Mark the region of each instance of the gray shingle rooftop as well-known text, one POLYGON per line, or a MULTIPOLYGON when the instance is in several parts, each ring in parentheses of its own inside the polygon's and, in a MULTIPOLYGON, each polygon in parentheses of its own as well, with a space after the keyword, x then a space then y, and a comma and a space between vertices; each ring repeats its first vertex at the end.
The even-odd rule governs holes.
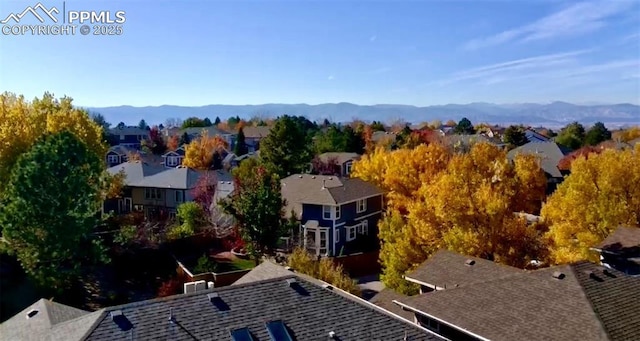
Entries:
POLYGON ((568 150, 560 147, 557 143, 549 141, 551 142, 530 142, 526 144, 509 151, 508 156, 509 159, 514 159, 517 154, 532 154, 541 158, 541 167, 546 173, 555 178, 561 178, 563 177, 558 168, 558 164, 563 157, 568 154, 568 150))
POLYGON ((297 214, 301 214, 301 204, 327 205, 333 205, 346 203, 360 199, 383 194, 381 190, 374 185, 357 178, 341 178, 334 176, 315 175, 303 174, 296 174, 282 179, 282 197, 288 202, 285 211, 288 215, 293 209, 297 214))
POLYGON ((495 341, 527 340, 531 341, 554 340, 578 341, 595 340, 627 341, 640 340, 640 279, 588 262, 582 262, 570 265, 559 266, 528 272, 520 272, 513 275, 459 287, 429 293, 398 300, 402 304, 485 338, 495 341), (559 273, 563 274, 560 279, 553 276, 559 273))
POLYGON ((195 187, 200 177, 205 176, 207 172, 184 167, 176 168, 166 168, 159 165, 152 165, 145 162, 135 161, 131 161, 106 169, 111 174, 116 174, 123 170, 126 175, 125 186, 136 187, 184 189, 191 189, 195 187))
POLYGON ((634 227, 619 226, 618 228, 599 244, 594 248, 604 251, 618 253, 623 253, 640 249, 640 228, 634 227))
MULTIPOLYGON (((246 126, 244 127, 243 128, 243 133, 245 136, 245 138, 257 138, 255 139, 263 138, 269 135, 270 131, 271 131, 271 127, 265 126, 246 126)), ((237 134, 237 130, 235 133, 237 134)))
POLYGON ((249 283, 286 276, 289 276, 293 274, 293 272, 284 267, 274 263, 268 260, 265 260, 259 265, 254 268, 245 275, 232 284, 235 285, 249 283))
POLYGON ((342 340, 402 340, 406 335, 408 340, 441 340, 440 338, 424 330, 363 301, 351 299, 295 276, 290 276, 262 281, 141 302, 105 309, 97 323, 88 334, 87 340, 130 340, 132 336, 139 340, 230 340, 230 331, 241 328, 248 328, 256 340, 270 340, 265 324, 270 321, 282 321, 296 340, 326 340, 331 330, 342 340), (111 319, 110 312, 120 310, 127 320, 120 327, 111 319), (208 293, 218 293, 219 301, 213 303, 208 297, 208 293), (292 287, 286 282, 290 278, 295 278, 295 283, 292 287), (175 318, 173 322, 169 321, 170 314, 175 318))

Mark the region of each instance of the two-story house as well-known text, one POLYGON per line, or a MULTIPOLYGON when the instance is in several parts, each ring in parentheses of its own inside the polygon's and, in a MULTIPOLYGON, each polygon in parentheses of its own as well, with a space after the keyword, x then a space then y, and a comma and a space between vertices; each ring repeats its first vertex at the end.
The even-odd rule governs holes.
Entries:
POLYGON ((374 185, 357 178, 343 178, 332 176, 301 174, 295 174, 281 180, 282 196, 286 201, 285 215, 290 216, 292 212, 294 217, 300 221, 300 236, 303 244, 308 251, 320 256, 339 256, 374 249, 378 246, 377 235, 377 224, 382 215, 383 205, 383 192, 374 185))
POLYGON ((180 130, 178 136, 182 136, 185 132, 188 135, 191 141, 198 139, 202 135, 203 131, 206 131, 209 137, 219 136, 221 138, 227 143, 230 148, 234 145, 237 134, 226 131, 218 128, 214 126, 208 127, 193 127, 180 130))
MULTIPOLYGON (((271 127, 263 126, 247 126, 243 128, 243 132, 245 136, 245 143, 247 146, 249 152, 255 152, 259 150, 260 145, 260 141, 264 138, 270 134, 271 127)), ((235 136, 237 137, 237 131, 235 136)))
POLYGON ((320 162, 327 164, 334 163, 335 161, 336 167, 336 175, 344 177, 349 177, 351 173, 353 164, 356 161, 361 159, 361 155, 356 153, 338 152, 328 152, 318 155, 317 157, 320 162))
POLYGON ((178 166, 181 166, 185 156, 185 151, 184 146, 182 146, 173 151, 169 151, 162 155, 162 164, 167 168, 174 168, 178 166))
MULTIPOLYGON (((109 168, 108 172, 114 175, 123 171, 125 175, 125 184, 122 197, 116 200, 107 200, 104 205, 104 212, 126 213, 134 211, 143 212, 146 219, 153 220, 175 217, 177 207, 181 204, 193 200, 192 190, 196 187, 200 178, 206 176, 206 172, 183 167, 167 168, 138 161, 133 161, 109 168)), ((215 176, 206 177, 211 180, 215 187, 215 176)))
POLYGON ((119 145, 128 147, 136 149, 140 149, 142 141, 149 138, 149 130, 144 129, 134 126, 127 126, 125 127, 118 127, 110 129, 109 133, 110 139, 112 145, 119 145))

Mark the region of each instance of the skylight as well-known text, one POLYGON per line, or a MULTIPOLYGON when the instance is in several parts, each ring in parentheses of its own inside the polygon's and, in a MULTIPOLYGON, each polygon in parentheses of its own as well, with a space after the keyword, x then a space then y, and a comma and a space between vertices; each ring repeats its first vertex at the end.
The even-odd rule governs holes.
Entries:
POLYGON ((254 341, 254 339, 250 332, 248 328, 242 328, 240 329, 236 329, 231 331, 231 340, 234 341, 254 341))
POLYGON ((293 340, 284 324, 281 320, 276 321, 266 322, 266 327, 272 341, 293 341, 293 340))

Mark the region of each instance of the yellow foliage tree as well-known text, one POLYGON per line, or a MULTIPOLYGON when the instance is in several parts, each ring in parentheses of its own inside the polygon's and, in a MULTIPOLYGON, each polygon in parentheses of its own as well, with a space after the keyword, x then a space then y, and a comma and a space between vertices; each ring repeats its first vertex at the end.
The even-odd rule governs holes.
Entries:
POLYGON ((378 226, 381 243, 380 259, 383 266, 382 279, 387 286, 405 293, 413 293, 417 289, 404 281, 402 276, 425 260, 438 249, 445 248, 523 268, 531 259, 545 256, 542 234, 540 230, 528 224, 526 220, 514 214, 519 211, 534 211, 539 210, 546 186, 546 178, 536 159, 526 156, 518 156, 512 163, 507 159, 505 151, 488 143, 477 143, 465 154, 453 154, 440 144, 422 145, 412 150, 400 150, 389 152, 378 150, 354 165, 354 175, 373 182, 390 192, 388 212, 378 226))
POLYGON ((0 183, 6 183, 10 171, 20 155, 28 150, 37 139, 47 133, 55 133, 65 130, 72 132, 76 136, 103 160, 108 147, 102 139, 102 128, 92 120, 86 111, 73 107, 71 98, 67 97, 56 99, 51 93, 45 93, 41 99, 36 98, 31 102, 25 100, 23 96, 18 96, 12 93, 6 92, 0 95, 0 151, 0 183))
POLYGON ((549 198, 542 209, 542 215, 546 223, 550 226, 548 234, 550 241, 551 261, 556 264, 568 263, 584 259, 592 259, 596 255, 588 250, 604 239, 620 225, 640 226, 640 145, 636 145, 635 150, 606 150, 599 154, 591 154, 588 159, 583 156, 573 161, 571 173, 549 198))
POLYGON ((350 293, 360 296, 361 292, 356 282, 348 276, 341 265, 336 265, 330 258, 324 258, 319 261, 307 251, 302 248, 295 248, 288 259, 288 265, 296 271, 321 280, 350 293))
POLYGON ((622 142, 628 142, 637 138, 640 138, 640 128, 639 126, 635 126, 621 131, 619 131, 613 133, 613 138, 614 140, 618 139, 622 142))
POLYGON ((209 137, 207 131, 203 130, 200 137, 188 144, 185 149, 185 157, 183 163, 184 166, 196 169, 204 170, 209 169, 213 163, 214 154, 219 153, 220 154, 223 150, 228 148, 227 142, 218 136, 209 137))

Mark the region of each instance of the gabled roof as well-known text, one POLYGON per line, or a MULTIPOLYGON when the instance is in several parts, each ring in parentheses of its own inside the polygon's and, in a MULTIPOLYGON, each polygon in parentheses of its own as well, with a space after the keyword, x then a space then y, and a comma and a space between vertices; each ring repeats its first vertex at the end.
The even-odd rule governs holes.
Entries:
POLYGON ((446 323, 457 328, 493 341, 527 340, 531 341, 554 340, 578 341, 591 340, 631 341, 640 339, 640 295, 640 279, 587 262, 573 264, 520 273, 492 280, 407 298, 396 302, 403 306, 446 323))
POLYGON ((509 151, 508 156, 509 159, 513 160, 517 154, 532 154, 541 157, 541 168, 549 175, 556 178, 563 178, 558 168, 558 164, 560 161, 569 151, 561 147, 555 142, 550 141, 548 142, 530 142, 526 144, 509 151))
POLYGON ((530 129, 526 129, 525 131, 525 135, 530 143, 547 142, 551 140, 549 138, 530 129))
POLYGON ((157 165, 150 165, 144 162, 134 161, 125 163, 106 169, 111 174, 117 174, 123 169, 126 175, 125 185, 132 187, 162 188, 171 189, 191 189, 195 187, 200 177, 205 176, 207 172, 184 167, 174 168, 167 168, 157 165))
POLYGON ((284 267, 274 263, 270 260, 266 260, 251 270, 246 274, 235 282, 234 281, 233 285, 238 285, 248 283, 258 282, 259 281, 277 278, 285 276, 291 276, 293 272, 284 267))
POLYGON ((110 147, 107 153, 115 153, 122 156, 122 155, 126 155, 131 152, 136 152, 138 151, 133 148, 130 148, 126 146, 122 145, 118 145, 110 147))
POLYGON ((405 275, 405 278, 410 281, 446 289, 461 287, 505 277, 522 272, 520 269, 500 264, 481 258, 467 256, 448 250, 439 250, 430 257, 417 268, 405 275))
POLYGON ((181 146, 175 150, 166 152, 166 153, 162 155, 162 157, 171 156, 171 155, 180 156, 185 156, 186 153, 184 148, 181 146))
POLYGON ((282 321, 296 340, 325 339, 332 330, 340 340, 403 340, 406 336, 410 340, 443 340, 437 336, 416 325, 409 323, 357 298, 340 294, 335 290, 329 290, 299 277, 291 275, 272 279, 140 302, 105 309, 100 319, 87 336, 86 340, 129 340, 133 334, 135 339, 144 340, 156 339, 169 340, 230 340, 230 330, 245 328, 259 340, 270 340, 265 324, 271 321, 282 321), (112 311, 120 311, 128 323, 122 323, 123 329, 109 317, 112 311), (210 293, 216 293, 218 298, 209 298, 210 293), (291 285, 287 279, 295 280, 291 285))
POLYGON ((230 134, 229 132, 225 131, 214 126, 209 126, 211 127, 193 127, 187 128, 180 130, 179 134, 181 135, 185 133, 186 131, 187 135, 194 136, 199 136, 204 131, 202 130, 207 131, 209 137, 212 137, 218 135, 226 135, 230 134))
POLYGON ((361 159, 361 155, 356 153, 338 152, 328 152, 318 155, 318 160, 319 158, 322 162, 326 162, 331 159, 335 159, 339 165, 341 165, 348 161, 353 161, 361 159))
POLYGON ((75 339, 79 340, 89 329, 90 325, 99 318, 99 314, 89 312, 44 299, 41 299, 36 302, 0 325, 0 337, 5 340, 25 341, 30 340, 46 340, 52 335, 59 335, 59 338, 52 338, 55 340, 61 340, 66 339, 71 340, 75 339), (30 318, 27 317, 28 312, 38 312, 30 318))
POLYGON ((285 211, 288 215, 292 209, 298 214, 302 213, 301 204, 326 205, 336 205, 354 201, 365 198, 384 194, 381 190, 374 185, 357 178, 341 178, 334 176, 315 175, 303 174, 295 174, 281 180, 282 185, 281 189, 283 198, 287 201, 288 206, 285 211))
POLYGON ((371 298, 369 301, 379 307, 404 318, 410 321, 414 319, 414 313, 410 311, 402 309, 399 305, 395 304, 394 301, 401 301, 409 297, 409 296, 399 293, 389 288, 385 288, 371 298))
POLYGON ((120 128, 116 127, 109 130, 109 133, 113 135, 147 135, 149 134, 149 130, 143 129, 138 128, 140 127, 134 126, 125 126, 127 127, 120 128))
POLYGON ((622 254, 635 252, 636 253, 640 253, 640 228, 634 227, 619 226, 618 228, 599 244, 595 248, 595 249, 613 253, 620 253, 622 254))
MULTIPOLYGON (((245 138, 263 138, 269 135, 270 131, 271 131, 271 127, 265 126, 246 126, 244 127, 243 128, 243 133, 245 136, 245 138)), ((237 134, 238 132, 239 131, 234 132, 237 134)))

